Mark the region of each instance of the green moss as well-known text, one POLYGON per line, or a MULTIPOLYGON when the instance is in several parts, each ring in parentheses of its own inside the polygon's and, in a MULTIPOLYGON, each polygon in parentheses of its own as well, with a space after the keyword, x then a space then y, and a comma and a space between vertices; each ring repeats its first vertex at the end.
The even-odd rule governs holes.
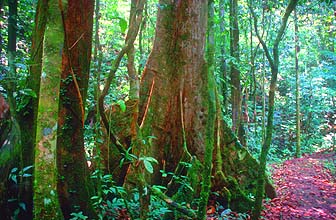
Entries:
POLYGON ((231 196, 230 199, 230 207, 234 210, 241 212, 245 212, 251 210, 254 203, 247 195, 246 192, 241 189, 240 186, 235 178, 231 176, 229 176, 227 177, 228 185, 228 189, 230 189, 231 196))

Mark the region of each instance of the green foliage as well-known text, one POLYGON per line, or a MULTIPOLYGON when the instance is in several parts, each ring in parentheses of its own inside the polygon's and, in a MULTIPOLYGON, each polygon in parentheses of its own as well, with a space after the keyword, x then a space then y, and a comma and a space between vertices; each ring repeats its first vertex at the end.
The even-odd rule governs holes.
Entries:
POLYGON ((332 161, 329 160, 324 162, 324 167, 331 172, 331 175, 334 176, 336 175, 336 170, 335 163, 332 161))
MULTIPOLYGON (((300 47, 298 55, 299 63, 301 115, 301 141, 302 153, 311 153, 326 148, 330 148, 333 144, 333 133, 330 125, 336 120, 330 118, 334 113, 335 106, 334 101, 336 89, 335 61, 336 55, 334 51, 335 34, 330 19, 334 18, 334 12, 329 6, 324 3, 313 2, 308 2, 297 7, 299 30, 298 34, 300 47)), ((295 89, 294 52, 295 48, 294 41, 294 22, 290 22, 283 42, 280 46, 281 55, 280 60, 280 70, 278 84, 278 90, 276 96, 276 109, 274 119, 274 130, 271 151, 269 157, 271 161, 279 161, 290 158, 294 156, 296 142, 295 123, 295 89)), ((264 68, 268 69, 268 63, 263 63, 262 56, 257 53, 255 62, 257 83, 256 92, 257 98, 256 107, 257 121, 253 122, 249 127, 248 140, 248 145, 251 151, 257 155, 259 151, 258 146, 262 145, 262 128, 260 127, 262 119, 261 92, 262 72, 264 68)), ((249 114, 249 118, 253 119, 253 96, 251 96, 249 114)), ((269 73, 266 71, 266 88, 268 87, 269 73)), ((249 46, 244 43, 240 46, 245 47, 249 46)), ((253 86, 249 82, 247 88, 253 86)), ((271 26, 269 30, 274 30, 271 26)), ((266 25, 271 24, 267 21, 266 25)))
POLYGON ((125 101, 121 100, 118 100, 117 103, 119 106, 122 112, 125 112, 126 110, 126 106, 125 101))
MULTIPOLYGON (((301 95, 302 137, 302 153, 310 153, 334 146, 336 142, 335 126, 336 120, 335 104, 336 86, 335 20, 331 0, 309 1, 303 0, 298 8, 299 36, 300 47, 299 58, 301 95)), ((224 11, 223 18, 217 14, 214 18, 215 37, 218 44, 215 49, 216 64, 215 68, 216 82, 219 85, 230 82, 230 78, 221 72, 220 64, 237 65, 241 73, 242 91, 246 91, 243 102, 247 103, 245 109, 251 121, 244 121, 249 149, 256 155, 260 155, 260 147, 262 143, 262 92, 263 71, 265 71, 266 89, 269 84, 269 64, 263 60, 263 56, 250 24, 250 14, 245 1, 240 1, 239 12, 240 44, 240 62, 229 55, 229 25, 228 1, 215 1, 216 12, 224 11), (252 66, 251 57, 255 51, 254 67, 252 66), (225 29, 220 29, 221 22, 224 22, 225 29), (255 68, 255 78, 251 72, 255 68), (256 98, 255 104, 252 96, 256 98), (249 38, 252 31, 252 39, 249 38)), ((280 47, 281 56, 279 82, 276 97, 276 108, 273 141, 268 160, 272 162, 276 162, 293 157, 295 149, 295 91, 294 68, 294 47, 293 22, 290 21, 287 32, 280 47)), ((8 77, 7 56, 5 46, 8 42, 7 29, 8 7, 6 1, 3 7, 0 32, 1 37, 0 66, 0 91, 6 95, 6 85, 13 83, 16 87, 13 95, 16 102, 16 110, 20 111, 29 105, 36 95, 28 86, 30 66, 35 64, 29 62, 31 41, 36 3, 36 0, 24 0, 19 3, 17 51, 15 63, 17 71, 16 77, 8 77)), ((98 77, 91 73, 86 112, 96 108, 97 94, 125 40, 125 33, 128 27, 128 11, 131 1, 117 0, 101 1, 99 37, 100 37, 99 60, 95 60, 92 66, 92 73, 98 72, 98 77), (100 60, 101 68, 95 68, 100 60)), ((98 171, 93 173, 93 180, 101 183, 101 187, 92 199, 100 215, 100 219, 117 219, 125 208, 135 220, 139 215, 139 192, 116 186, 111 175, 103 175, 98 171)), ((190 204, 193 200, 196 207, 198 200, 193 197, 199 181, 198 174, 201 169, 200 164, 181 162, 180 167, 189 174, 161 171, 163 176, 178 185, 174 199, 183 204, 190 204)), ((136 44, 136 64, 140 75, 152 47, 155 32, 156 14, 157 8, 170 10, 166 4, 159 4, 155 1, 147 1, 145 21, 141 36, 136 44)), ((271 42, 280 20, 281 8, 287 1, 267 1, 253 1, 257 16, 266 22, 258 28, 265 28, 264 36, 271 42)), ((117 102, 122 112, 127 111, 125 102, 128 98, 129 82, 127 75, 127 61, 124 57, 115 76, 111 90, 106 99, 107 106, 117 102)), ((101 157, 92 153, 97 150, 97 143, 103 143, 101 127, 99 119, 85 124, 85 145, 89 156, 101 157)), ((120 161, 120 167, 127 162, 138 163, 147 174, 152 174, 157 160, 147 155, 133 155, 130 147, 120 161)), ((150 219, 159 219, 175 211, 159 198, 151 195, 150 219)), ((21 179, 30 177, 31 165, 20 170, 13 167, 8 178, 12 183, 19 184, 21 179)), ((2 152, 0 162, 11 158, 13 151, 2 152)), ((72 213, 73 219, 87 219, 82 212, 72 213)), ((14 216, 18 215, 20 211, 25 210, 25 204, 19 202, 14 216)), ((142 139, 143 145, 150 145, 154 136, 142 139)), ((335 173, 331 163, 326 162, 325 166, 335 173)), ((63 80, 66 84, 71 83, 72 77, 63 80)), ((230 121, 230 114, 223 115, 226 121, 230 121)), ((221 91, 221 99, 228 98, 224 96, 221 91)), ((66 91, 60 91, 62 96, 66 91)), ((63 129, 70 129, 69 125, 63 129)))
POLYGON ((77 213, 71 213, 71 216, 74 216, 69 220, 84 220, 88 219, 88 217, 84 215, 83 216, 83 212, 79 212, 77 213))
MULTIPOLYGON (((96 195, 91 198, 95 207, 98 212, 99 219, 105 219, 110 220, 119 219, 123 216, 131 217, 131 219, 139 219, 140 215, 140 208, 139 193, 136 188, 127 189, 121 186, 116 186, 111 175, 110 174, 102 175, 100 170, 96 170, 91 177, 95 182, 101 181, 101 191, 96 195)), ((164 178, 172 178, 172 183, 179 186, 178 191, 171 201, 180 203, 181 205, 197 207, 198 203, 198 199, 192 198, 186 198, 190 195, 193 195, 193 188, 191 180, 188 176, 180 175, 170 172, 166 173, 161 171, 164 178)), ((148 192, 150 195, 150 211, 148 214, 148 219, 156 220, 167 219, 166 217, 174 213, 174 216, 184 216, 171 206, 158 195, 157 194, 148 192)), ((135 156, 130 156, 135 160, 134 163, 143 162, 146 169, 149 172, 152 168, 146 168, 145 164, 149 163, 152 167, 152 163, 157 163, 157 160, 151 157, 140 157, 137 161, 135 156)), ((164 194, 167 190, 166 186, 155 185, 151 188, 158 190, 164 194)), ((187 169, 193 169, 193 164, 189 163, 181 162, 181 165, 187 169)))
MULTIPOLYGON (((8 176, 8 180, 12 181, 16 186, 16 187, 20 187, 21 184, 25 181, 24 178, 28 178, 32 177, 32 171, 33 165, 22 168, 20 171, 17 167, 12 168, 8 176)), ((11 197, 13 198, 8 199, 8 203, 12 204, 13 206, 17 206, 12 215, 12 218, 17 220, 20 213, 21 212, 26 212, 26 205, 19 197, 17 198, 11 197)))
POLYGON ((23 169, 19 171, 19 169, 15 167, 13 168, 12 169, 9 175, 8 179, 13 181, 16 184, 18 184, 18 178, 23 178, 32 177, 32 174, 27 172, 28 171, 33 167, 32 165, 30 166, 24 167, 23 169))
POLYGON ((154 170, 153 167, 152 163, 154 163, 158 164, 158 162, 155 158, 151 157, 141 157, 140 156, 139 161, 142 161, 144 165, 146 170, 150 173, 152 174, 154 170))
POLYGON ((119 19, 119 25, 122 33, 125 33, 128 25, 127 21, 123 18, 119 17, 115 19, 119 19))

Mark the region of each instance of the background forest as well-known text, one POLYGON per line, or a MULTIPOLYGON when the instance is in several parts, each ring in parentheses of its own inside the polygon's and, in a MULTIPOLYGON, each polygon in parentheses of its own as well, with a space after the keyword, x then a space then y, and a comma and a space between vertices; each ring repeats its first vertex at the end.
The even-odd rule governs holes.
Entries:
POLYGON ((336 150, 336 1, 287 0, 206 0, 177 1, 167 0, 89 0, 67 1, 45 0, 0 0, 0 212, 3 219, 206 219, 212 204, 220 212, 230 209, 240 213, 236 219, 259 219, 264 196, 273 199, 276 195, 267 164, 279 164, 286 160, 321 151, 336 150))

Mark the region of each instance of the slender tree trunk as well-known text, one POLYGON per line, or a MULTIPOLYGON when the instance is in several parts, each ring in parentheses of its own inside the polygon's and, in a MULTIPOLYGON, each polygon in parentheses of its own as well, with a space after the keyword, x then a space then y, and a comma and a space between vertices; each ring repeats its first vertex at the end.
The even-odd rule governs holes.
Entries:
POLYGON ((206 123, 204 164, 202 176, 202 189, 200 195, 200 202, 198 215, 198 219, 206 219, 206 211, 211 185, 212 162, 213 160, 213 152, 215 144, 215 136, 216 112, 216 86, 214 76, 214 69, 215 63, 214 59, 215 51, 214 23, 214 0, 209 0, 208 5, 208 20, 207 53, 207 86, 207 99, 208 115, 206 123))
POLYGON ((8 72, 7 86, 8 100, 11 110, 12 118, 13 116, 16 120, 16 102, 14 97, 14 93, 16 89, 16 66, 15 62, 16 56, 16 52, 17 30, 17 7, 18 5, 17 0, 9 0, 8 3, 9 8, 8 21, 8 46, 7 50, 8 64, 9 69, 8 72))
MULTIPOLYGON (((129 49, 126 53, 128 58, 127 66, 129 78, 130 88, 129 92, 130 102, 132 106, 131 109, 131 117, 129 125, 130 129, 131 142, 130 146, 133 154, 139 158, 146 153, 146 148, 142 143, 142 138, 141 133, 138 132, 138 124, 139 108, 138 108, 140 92, 140 81, 138 73, 136 69, 135 62, 135 48, 133 43, 129 45, 129 49)), ((149 211, 150 201, 149 193, 147 193, 146 183, 145 176, 145 169, 141 166, 132 166, 129 172, 127 182, 130 178, 136 181, 136 186, 139 192, 140 207, 140 219, 147 219, 149 211)), ((146 1, 142 1, 132 0, 131 3, 130 17, 129 20, 130 30, 138 32, 143 21, 143 17, 142 13, 146 1)), ((128 35, 125 42, 127 42, 132 35, 128 35)), ((125 168, 129 166, 126 164, 125 168)))
POLYGON ((102 189, 102 182, 103 170, 99 169, 102 165, 102 153, 99 148, 102 136, 101 134, 101 130, 99 126, 99 120, 100 116, 99 111, 98 99, 100 95, 100 88, 99 88, 101 80, 100 74, 101 74, 102 59, 102 55, 99 32, 100 26, 99 19, 100 21, 100 0, 95 0, 95 9, 94 28, 95 26, 94 35, 94 43, 93 62, 94 66, 93 77, 95 82, 94 93, 94 104, 93 108, 88 114, 86 120, 91 120, 89 122, 93 124, 94 142, 93 156, 92 160, 94 169, 98 169, 100 171, 96 174, 99 178, 95 181, 95 187, 97 196, 101 197, 103 192, 102 189))
POLYGON ((295 42, 295 63, 296 83, 296 148, 295 155, 298 159, 301 155, 301 137, 300 132, 301 134, 300 121, 301 121, 300 116, 300 90, 299 65, 298 61, 299 45, 298 31, 297 14, 296 9, 294 9, 294 16, 295 42))
POLYGON ((256 220, 259 219, 261 210, 263 196, 264 196, 265 181, 266 177, 265 171, 266 167, 266 160, 270 147, 272 139, 273 125, 274 113, 275 105, 274 107, 275 99, 275 93, 279 68, 279 46, 287 25, 288 19, 291 13, 295 8, 299 0, 290 0, 287 6, 284 16, 283 16, 281 25, 278 31, 275 39, 273 43, 273 51, 272 56, 265 42, 262 38, 258 31, 257 22, 257 18, 253 10, 252 3, 250 0, 249 6, 254 19, 254 26, 256 34, 264 50, 264 52, 270 64, 272 73, 269 92, 268 112, 267 119, 266 133, 265 142, 263 143, 260 158, 260 163, 257 188, 255 206, 253 213, 252 218, 256 220))
POLYGON ((29 70, 30 74, 28 79, 27 86, 30 90, 31 89, 34 95, 30 97, 30 102, 18 113, 18 117, 20 125, 22 132, 22 143, 24 143, 22 147, 22 151, 24 156, 23 161, 24 166, 31 165, 33 160, 33 148, 36 138, 35 136, 36 130, 35 124, 37 116, 37 108, 39 99, 41 71, 42 67, 42 58, 44 38, 45 30, 48 14, 46 13, 48 10, 48 0, 39 0, 37 4, 35 19, 35 26, 33 30, 33 35, 30 59, 31 63, 29 70))
POLYGON ((234 60, 231 64, 231 93, 232 115, 232 129, 236 134, 240 134, 239 130, 240 128, 242 110, 242 101, 241 103, 242 97, 241 90, 240 77, 239 64, 240 60, 239 55, 239 37, 238 14, 238 0, 231 0, 230 3, 230 55, 234 60))
POLYGON ((266 118, 266 90, 265 85, 266 69, 264 68, 266 65, 265 56, 263 53, 262 63, 263 63, 262 67, 263 69, 261 70, 262 74, 262 118, 261 122, 262 130, 262 139, 261 141, 262 145, 264 144, 266 131, 266 122, 265 124, 266 118))
POLYGON ((44 38, 44 42, 42 68, 43 73, 41 79, 40 93, 37 118, 36 133, 35 161, 34 166, 34 219, 38 220, 43 219, 64 219, 60 208, 57 193, 57 174, 56 157, 57 129, 59 98, 61 76, 62 58, 60 51, 64 39, 63 34, 61 15, 57 0, 49 0, 47 28, 51 31, 46 32, 44 38))
MULTIPOLYGON (((128 63, 127 67, 130 80, 130 86, 129 95, 131 100, 139 100, 139 90, 140 82, 138 74, 136 70, 135 63, 135 49, 134 44, 131 44, 128 51, 127 50, 128 63)), ((132 0, 131 3, 131 9, 129 21, 129 24, 133 26, 136 21, 137 17, 137 0, 132 0)))
POLYGON ((220 92, 223 97, 223 102, 222 100, 224 112, 226 115, 228 111, 228 96, 229 98, 228 91, 228 84, 229 84, 228 80, 227 65, 225 56, 227 55, 226 46, 227 37, 225 33, 226 24, 225 20, 225 16, 226 0, 220 0, 219 5, 220 9, 219 13, 220 23, 220 31, 221 35, 220 40, 220 49, 221 53, 220 64, 220 69, 222 81, 221 82, 221 88, 220 92))
POLYGON ((64 43, 62 61, 62 73, 60 106, 58 126, 59 137, 57 143, 57 166, 59 171, 58 188, 59 197, 63 214, 66 219, 70 218, 70 213, 82 211, 90 219, 94 219, 96 215, 93 209, 90 199, 93 193, 93 186, 90 180, 89 172, 86 161, 86 155, 84 149, 84 130, 85 102, 87 94, 91 55, 94 0, 81 0, 79 1, 69 1, 67 5, 63 5, 60 0, 61 15, 64 31, 64 43))
MULTIPOLYGON (((4 41, 2 33, 0 31, 0 64, 3 65, 4 65, 4 58, 3 60, 4 52, 4 48, 3 41, 4 41)), ((3 19, 4 15, 3 10, 4 0, 0 0, 0 28, 2 29, 6 28, 4 26, 5 22, 3 22, 4 18, 3 19)), ((3 67, 0 67, 0 73, 3 74, 4 74, 4 70, 3 67)))
MULTIPOLYGON (((42 63, 43 39, 46 22, 46 12, 48 9, 47 1, 38 1, 38 5, 36 10, 35 23, 35 28, 33 36, 31 57, 30 76, 28 80, 27 88, 32 89, 32 95, 29 97, 25 97, 25 99, 30 99, 30 102, 22 108, 20 108, 18 113, 16 116, 17 120, 11 122, 13 123, 11 132, 9 136, 15 135, 18 142, 14 144, 13 138, 10 145, 18 145, 14 150, 11 157, 6 164, 11 164, 12 167, 18 167, 21 169, 33 165, 34 161, 34 152, 36 137, 36 122, 38 101, 41 70, 42 63), (25 155, 22 158, 21 155, 25 155), (15 164, 11 163, 15 161, 15 164)), ((17 197, 19 201, 26 205, 26 211, 21 211, 18 217, 21 219, 33 219, 33 178, 21 178, 19 183, 19 188, 17 197)), ((14 50, 16 45, 12 42, 12 50, 14 50)), ((8 194, 13 193, 11 189, 7 189, 8 194)), ((12 76, 11 80, 16 81, 12 76)), ((13 89, 16 84, 12 84, 13 89)), ((4 159, 4 155, 0 156, 4 159)), ((15 112, 15 109, 11 110, 15 112)))

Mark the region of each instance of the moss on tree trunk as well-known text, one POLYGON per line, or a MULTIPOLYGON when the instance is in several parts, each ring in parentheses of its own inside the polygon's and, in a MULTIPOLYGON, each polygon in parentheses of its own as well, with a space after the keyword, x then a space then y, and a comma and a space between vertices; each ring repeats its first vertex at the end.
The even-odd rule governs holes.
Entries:
MULTIPOLYGON (((188 176, 192 182, 193 192, 187 191, 188 202, 200 196, 201 188, 200 181, 204 182, 204 192, 208 191, 207 187, 218 190, 230 201, 231 207, 244 210, 251 209, 253 203, 247 196, 249 192, 255 193, 255 180, 257 175, 255 171, 259 164, 239 142, 217 110, 210 108, 209 100, 214 99, 210 102, 218 103, 213 87, 207 74, 207 68, 205 60, 205 40, 207 28, 206 23, 206 5, 204 1, 181 1, 175 2, 160 0, 158 14, 156 32, 153 48, 142 76, 139 109, 139 121, 142 137, 146 140, 150 137, 154 137, 148 143, 148 151, 143 151, 145 156, 151 156, 158 160, 159 164, 155 167, 154 175, 149 178, 152 184, 168 185, 168 196, 176 193, 175 200, 179 202, 179 198, 184 190, 169 177, 162 177, 160 170, 167 172, 177 173, 188 176), (213 178, 210 184, 199 176, 200 172, 208 173, 210 168, 214 175, 219 167, 212 168, 213 164, 220 164, 222 181, 216 182, 213 178), (192 168, 188 170, 179 162, 186 162, 191 164, 192 168), (215 156, 209 154, 216 145, 215 156), (216 137, 217 143, 211 136, 216 137), (209 159, 213 163, 209 166, 209 159), (207 170, 203 170, 206 165, 207 170)), ((132 110, 128 113, 113 112, 112 127, 119 127, 114 131, 120 140, 127 140, 131 135, 129 130, 128 123, 122 123, 125 127, 120 127, 119 119, 128 122, 131 119, 120 119, 124 117, 129 117, 132 110)), ((204 207, 204 200, 201 206, 204 207)))
POLYGON ((48 11, 49 17, 46 25, 47 31, 44 36, 42 70, 40 89, 40 93, 38 108, 36 132, 35 160, 34 167, 34 219, 64 219, 60 207, 57 194, 57 178, 56 155, 57 132, 58 110, 61 75, 62 57, 59 51, 61 50, 63 45, 64 36, 61 17, 61 13, 56 0, 49 1, 48 11))

